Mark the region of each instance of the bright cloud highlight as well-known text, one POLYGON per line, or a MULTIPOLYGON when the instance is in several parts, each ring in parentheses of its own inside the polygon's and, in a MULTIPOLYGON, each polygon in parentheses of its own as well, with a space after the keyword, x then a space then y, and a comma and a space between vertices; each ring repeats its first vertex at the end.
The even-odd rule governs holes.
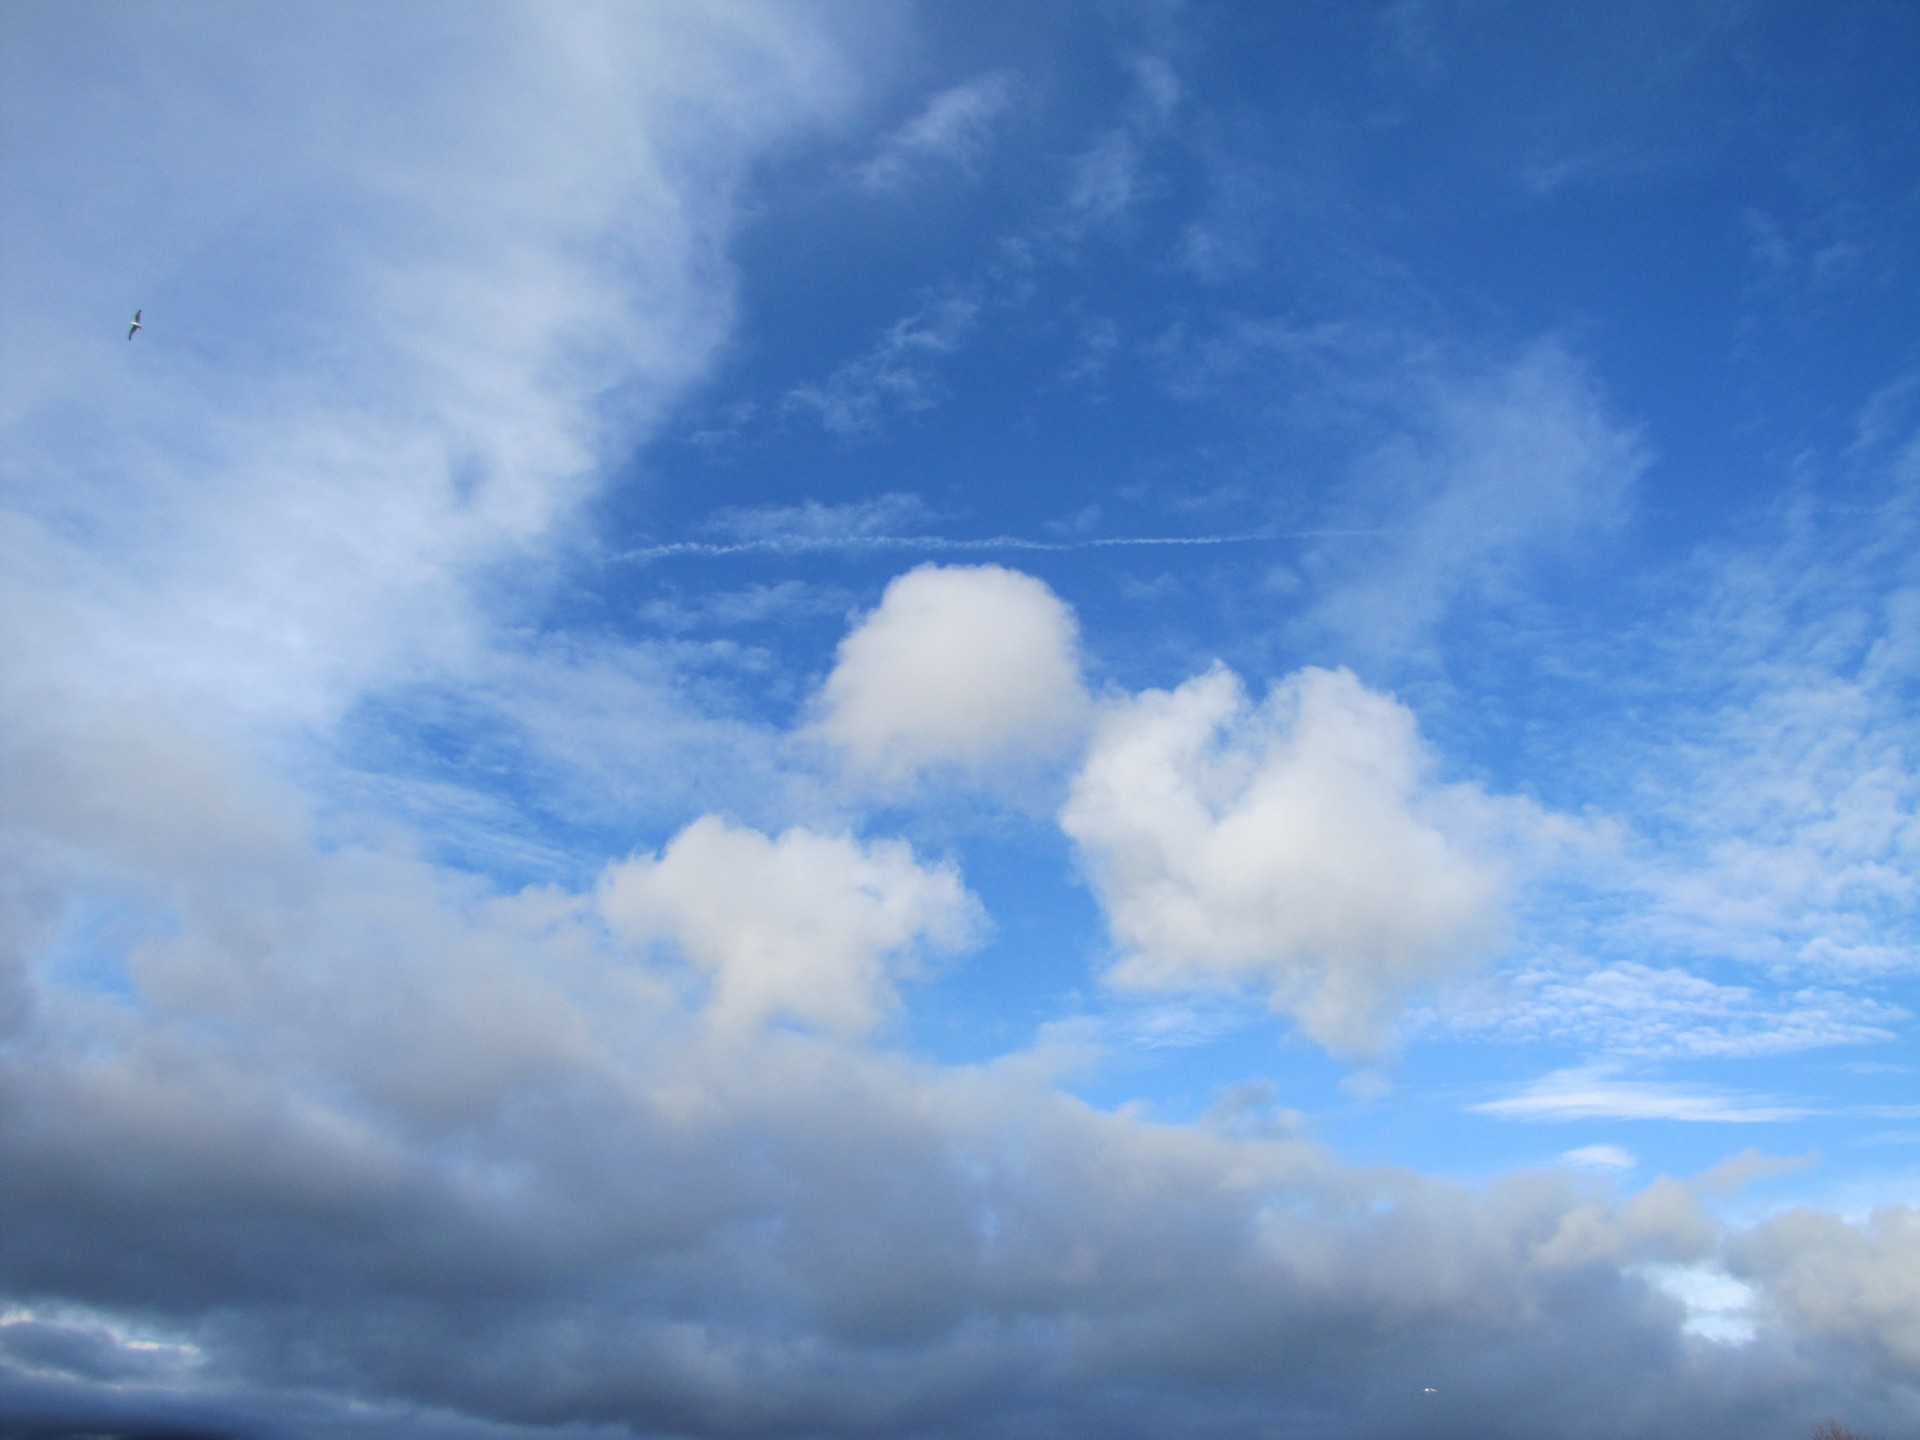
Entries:
POLYGON ((666 938, 713 979, 711 1014, 725 1028, 751 1026, 775 1017, 796 1019, 855 1035, 873 1028, 891 1000, 890 975, 923 944, 948 952, 963 947, 979 928, 979 911, 952 867, 924 868, 899 841, 863 846, 848 838, 791 830, 773 839, 708 816, 688 827, 657 857, 638 857, 608 871, 601 884, 600 908, 617 930, 636 939, 666 938))
POLYGON ((895 787, 927 772, 951 770, 977 778, 1057 753, 1076 736, 1087 709, 1078 656, 1078 627, 1073 613, 1039 579, 997 566, 961 567, 923 566, 890 583, 879 605, 841 641, 836 663, 818 697, 817 734, 838 746, 855 772, 895 787))
POLYGON ((1412 713, 1343 671, 1305 670, 1282 682, 1255 704, 1232 673, 1218 668, 1170 692, 1154 691, 1113 704, 1103 713, 1060 820, 1083 854, 1122 955, 1110 978, 1124 986, 1159 988, 1238 982, 1256 986, 1317 1041, 1346 1052, 1367 1053, 1385 1045, 1393 1012, 1412 991, 1483 961, 1500 938, 1504 884, 1501 868, 1448 834, 1454 796, 1433 784, 1412 713))

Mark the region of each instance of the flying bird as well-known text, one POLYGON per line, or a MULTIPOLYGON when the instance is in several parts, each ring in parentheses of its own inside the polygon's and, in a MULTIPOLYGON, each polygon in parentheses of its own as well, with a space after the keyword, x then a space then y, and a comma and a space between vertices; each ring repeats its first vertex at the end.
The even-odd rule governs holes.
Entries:
POLYGON ((130 342, 135 333, 144 327, 141 321, 141 310, 137 309, 130 323, 127 337, 130 342))

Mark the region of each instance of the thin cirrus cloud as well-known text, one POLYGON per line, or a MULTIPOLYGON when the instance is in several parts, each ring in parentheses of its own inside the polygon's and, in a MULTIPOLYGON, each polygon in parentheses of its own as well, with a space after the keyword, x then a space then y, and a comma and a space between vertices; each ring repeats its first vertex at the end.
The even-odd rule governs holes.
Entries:
POLYGON ((1015 93, 1012 75, 995 72, 942 91, 929 100, 923 109, 884 140, 877 153, 855 170, 854 177, 862 189, 877 194, 900 190, 930 168, 942 166, 968 169, 987 144, 993 127, 1008 107, 1015 93))
POLYGON ((823 380, 797 385, 786 394, 784 405, 788 410, 812 412, 827 431, 846 436, 871 434, 892 414, 911 415, 934 408, 947 397, 937 370, 939 360, 955 351, 976 323, 980 303, 964 293, 935 297, 892 324, 866 352, 842 364, 823 380))
POLYGON ((1812 1112, 1806 1106, 1784 1103, 1772 1096, 1748 1096, 1712 1088, 1619 1078, 1616 1070, 1605 1066, 1586 1066, 1557 1071, 1538 1078, 1511 1095, 1471 1106, 1472 1111, 1504 1119, 1549 1122, 1588 1119, 1658 1120, 1698 1123, 1756 1124, 1804 1119, 1812 1112))

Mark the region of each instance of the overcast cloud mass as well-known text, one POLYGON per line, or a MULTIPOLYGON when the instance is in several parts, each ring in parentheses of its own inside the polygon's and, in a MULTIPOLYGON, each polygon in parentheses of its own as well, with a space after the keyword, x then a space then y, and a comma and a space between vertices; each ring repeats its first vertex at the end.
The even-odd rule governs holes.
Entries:
POLYGON ((1790 3, 1499 4, 237 3, 17 0, 0 13, 0 1435, 476 1440, 846 1437, 1789 1440, 1829 1417, 1886 1440, 1920 1429, 1920 261, 1920 10, 1790 3))

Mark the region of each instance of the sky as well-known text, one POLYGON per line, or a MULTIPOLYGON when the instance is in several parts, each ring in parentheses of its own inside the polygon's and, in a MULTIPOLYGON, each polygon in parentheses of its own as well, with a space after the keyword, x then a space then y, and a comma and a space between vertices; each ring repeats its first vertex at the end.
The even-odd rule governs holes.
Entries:
POLYGON ((1884 1440, 1920 1432, 1920 199, 1920 8, 1875 3, 977 3, 10 1, 0 12, 0 1435, 241 1440, 893 1439, 1786 1440, 1829 1418, 1884 1440))

